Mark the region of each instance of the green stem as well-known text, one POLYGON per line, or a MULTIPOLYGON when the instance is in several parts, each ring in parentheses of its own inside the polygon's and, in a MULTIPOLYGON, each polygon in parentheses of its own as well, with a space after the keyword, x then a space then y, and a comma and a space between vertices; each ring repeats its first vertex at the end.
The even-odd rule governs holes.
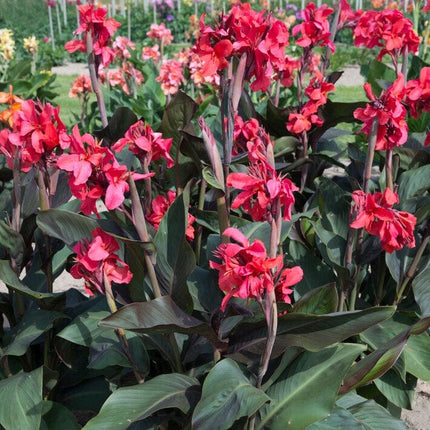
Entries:
POLYGON ((415 274, 416 270, 417 270, 417 266, 422 256, 429 241, 430 236, 426 236, 423 240, 412 262, 404 279, 402 283, 398 289, 395 300, 392 305, 397 305, 402 298, 403 293, 409 282, 415 274))
MULTIPOLYGON (((144 383, 144 378, 138 369, 130 350, 127 338, 125 332, 122 328, 114 329, 123 350, 126 355, 129 362, 132 368, 137 381, 140 384, 144 383)), ((107 302, 110 310, 112 314, 118 311, 113 295, 112 290, 111 283, 106 273, 104 271, 103 276, 107 302)))
MULTIPOLYGON (((195 243, 195 248, 196 264, 199 265, 200 254, 201 250, 202 234, 202 229, 198 228, 196 232, 194 243, 195 243)), ((202 178, 200 186, 198 205, 198 210, 203 210, 206 191, 207 185, 206 181, 202 178)))
POLYGON ((379 125, 379 120, 375 117, 373 121, 371 126, 371 130, 369 136, 369 140, 368 147, 366 155, 365 168, 363 182, 363 191, 368 194, 369 184, 371 177, 373 162, 375 151, 377 137, 377 133, 379 125))
MULTIPOLYGON (((135 227, 140 239, 144 242, 149 242, 149 237, 146 226, 146 223, 143 210, 134 180, 130 173, 128 180, 132 205, 132 214, 134 222, 135 227)), ((156 275, 154 265, 149 254, 144 250, 144 257, 149 278, 153 289, 154 295, 157 298, 162 296, 161 292, 156 275)))

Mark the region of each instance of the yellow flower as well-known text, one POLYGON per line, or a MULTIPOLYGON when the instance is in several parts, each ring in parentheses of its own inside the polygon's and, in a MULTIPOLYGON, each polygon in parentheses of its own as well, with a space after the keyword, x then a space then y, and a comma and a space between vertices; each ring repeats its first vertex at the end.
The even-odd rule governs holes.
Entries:
POLYGON ((0 56, 2 56, 5 60, 10 61, 13 57, 13 55, 15 47, 15 42, 13 39, 13 33, 11 30, 7 29, 0 29, 0 56))
POLYGON ((38 49, 38 46, 39 42, 34 35, 31 36, 27 38, 24 38, 23 43, 24 41, 24 47, 31 56, 33 56, 37 53, 38 49))

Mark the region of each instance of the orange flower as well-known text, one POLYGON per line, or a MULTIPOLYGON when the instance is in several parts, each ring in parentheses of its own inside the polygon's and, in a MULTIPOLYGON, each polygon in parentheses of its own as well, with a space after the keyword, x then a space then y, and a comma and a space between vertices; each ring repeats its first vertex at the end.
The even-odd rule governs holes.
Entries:
POLYGON ((7 92, 0 92, 0 104, 8 104, 10 107, 0 112, 0 122, 7 124, 12 128, 13 122, 13 116, 14 112, 21 110, 21 104, 23 100, 12 93, 13 88, 11 84, 8 94, 7 92))

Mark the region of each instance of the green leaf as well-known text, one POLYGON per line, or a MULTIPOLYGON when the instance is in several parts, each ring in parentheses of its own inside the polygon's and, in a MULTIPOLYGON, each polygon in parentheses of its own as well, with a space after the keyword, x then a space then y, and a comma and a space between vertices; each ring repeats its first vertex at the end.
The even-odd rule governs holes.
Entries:
POLYGON ((171 153, 172 158, 175 159, 178 142, 181 136, 180 134, 180 130, 186 128, 194 116, 197 109, 197 105, 194 100, 183 92, 181 90, 172 97, 171 101, 164 111, 161 125, 158 131, 162 133, 164 138, 173 138, 173 143, 171 153))
POLYGON ((306 352, 298 357, 286 370, 275 384, 270 387, 268 394, 272 400, 271 404, 261 411, 262 419, 257 429, 283 430, 287 427, 292 430, 299 430, 328 415, 333 407, 344 375, 355 359, 364 349, 363 345, 353 344, 341 344, 334 347, 328 348, 318 352, 306 352), (309 404, 309 399, 312 399, 312 404, 309 404))
POLYGON ((337 311, 338 299, 337 289, 335 282, 315 289, 308 292, 299 299, 293 306, 292 312, 319 315, 331 313, 337 311))
POLYGON ((77 422, 75 417, 71 411, 59 403, 51 401, 45 400, 43 403, 43 420, 48 430, 49 429, 59 429, 61 428, 67 430, 79 430, 81 427, 77 422))
POLYGON ((66 317, 64 315, 58 312, 48 311, 40 309, 34 309, 26 312, 21 320, 11 331, 12 340, 4 350, 4 355, 22 356, 27 350, 31 343, 40 337, 44 333, 53 327, 54 322, 58 319, 66 317))
POLYGON ((55 300, 58 295, 59 294, 42 293, 32 290, 22 283, 10 265, 10 262, 6 260, 0 260, 0 280, 4 282, 7 286, 13 290, 17 291, 32 299, 43 301, 55 300))
POLYGON ((132 423, 150 416, 157 411, 169 408, 178 408, 184 413, 188 413, 193 407, 200 397, 200 385, 197 380, 188 376, 174 373, 170 374, 159 375, 143 384, 121 388, 117 390, 107 399, 98 415, 89 421, 84 428, 86 430, 118 430, 127 429, 132 423))
POLYGON ((157 260, 156 269, 159 276, 160 286, 167 294, 171 294, 176 303, 184 309, 189 309, 192 305, 192 299, 187 287, 187 277, 193 270, 195 266, 195 258, 194 253, 187 241, 185 235, 188 222, 189 190, 189 186, 187 186, 181 195, 177 197, 170 207, 160 223, 159 228, 154 238, 154 243, 157 250, 157 260))
POLYGON ((378 389, 390 402, 403 409, 412 409, 412 403, 414 396, 417 379, 408 373, 406 376, 406 382, 403 381, 399 374, 392 369, 391 369, 379 378, 375 380, 375 384, 378 389))
POLYGON ((427 166, 423 166, 403 172, 400 177, 398 182, 399 184, 398 193, 400 202, 404 202, 414 196, 422 196, 430 187, 430 165, 425 165, 427 166))
POLYGON ((426 316, 430 315, 430 287, 429 289, 430 281, 430 259, 426 265, 412 281, 412 285, 415 299, 421 310, 422 316, 426 316))
POLYGON ((218 181, 212 168, 213 167, 206 166, 202 171, 202 175, 206 182, 212 187, 223 192, 225 192, 224 185, 218 181))
POLYGON ((67 245, 71 246, 85 237, 91 237, 91 231, 97 228, 98 226, 96 221, 88 217, 71 212, 59 209, 52 209, 40 212, 37 217, 37 225, 44 233, 50 236, 64 241, 67 245))
MULTIPOLYGON (((312 351, 317 351, 346 339, 361 332, 390 317, 394 313, 395 307, 377 307, 360 311, 344 312, 322 315, 314 315, 294 313, 289 313, 280 317, 278 323, 278 333, 274 350, 282 352, 286 347, 297 346, 312 351)), ((256 353, 262 353, 266 341, 267 331, 263 320, 256 323, 241 323, 230 336, 229 352, 235 352, 245 349, 251 349, 256 353)))
POLYGON ((378 97, 383 89, 384 89, 396 79, 396 75, 394 70, 390 67, 382 62, 373 59, 369 66, 362 66, 361 70, 361 74, 367 78, 366 81, 370 83, 374 92, 376 97, 378 97))
POLYGON ((0 402, 0 424, 7 430, 14 430, 18 428, 24 430, 31 430, 38 429, 41 423, 42 409, 43 405, 42 398, 43 368, 40 367, 28 373, 20 373, 4 380, 0 381, 0 398, 4 400, 0 402))
MULTIPOLYGON (((197 210, 192 213, 195 215, 197 223, 209 229, 211 232, 219 234, 219 226, 218 213, 215 211, 209 211, 197 210)), ((240 228, 251 223, 246 219, 235 216, 230 216, 230 225, 236 228, 240 228)))
POLYGON ((17 232, 10 227, 4 222, 0 220, 0 245, 5 248, 9 252, 10 256, 14 259, 19 267, 21 267, 25 251, 25 245, 24 240, 20 233, 17 232))
POLYGON ((122 307, 118 311, 102 320, 99 325, 106 327, 119 328, 140 333, 164 333, 164 334, 177 332, 184 333, 194 333, 205 337, 212 342, 214 346, 221 349, 225 349, 225 343, 220 340, 213 329, 206 323, 195 318, 187 314, 177 306, 170 296, 162 296, 162 297, 146 302, 133 303, 122 307))
POLYGON ((268 396, 261 390, 253 386, 234 361, 230 359, 224 359, 216 364, 209 373, 204 381, 201 400, 197 405, 194 412, 192 420, 192 428, 202 430, 227 430, 232 428, 235 421, 242 417, 251 417, 262 405, 270 400, 268 396))
POLYGON ((360 396, 354 395, 359 401, 349 405, 347 401, 345 406, 342 406, 345 401, 344 397, 338 400, 336 405, 333 409, 328 417, 307 427, 306 430, 332 430, 336 429, 361 430, 380 430, 384 429, 397 430, 407 430, 405 424, 400 420, 394 417, 384 408, 372 400, 367 400, 360 396))
POLYGON ((129 127, 138 121, 137 117, 129 108, 125 107, 118 107, 112 116, 109 120, 108 125, 104 129, 100 130, 94 131, 94 135, 100 140, 103 140, 104 145, 109 147, 117 141, 124 136, 129 127))

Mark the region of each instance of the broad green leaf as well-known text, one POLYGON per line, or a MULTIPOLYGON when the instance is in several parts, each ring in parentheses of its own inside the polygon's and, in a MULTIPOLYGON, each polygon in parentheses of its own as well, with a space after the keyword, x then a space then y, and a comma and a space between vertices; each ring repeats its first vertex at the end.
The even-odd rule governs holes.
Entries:
MULTIPOLYGON (((219 222, 218 215, 216 211, 208 211, 198 210, 193 213, 196 218, 197 223, 209 229, 211 232, 219 234, 219 222)), ((246 219, 235 216, 230 216, 230 227, 240 228, 251 223, 246 219)))
POLYGON ((195 333, 207 338, 218 348, 224 349, 226 345, 218 337, 213 329, 208 324, 193 317, 187 314, 177 306, 170 296, 162 296, 162 297, 146 302, 133 303, 122 307, 115 313, 103 319, 100 323, 101 326, 115 328, 120 328, 141 333, 172 333, 176 332, 185 333, 195 333))
MULTIPOLYGON (((283 352, 287 347, 296 346, 312 351, 317 351, 346 339, 361 332, 390 317, 394 313, 395 307, 377 307, 359 311, 342 312, 324 315, 313 315, 297 313, 289 313, 280 317, 278 321, 278 333, 273 350, 283 352)), ((256 353, 263 353, 267 332, 264 320, 255 323, 244 323, 239 325, 229 338, 229 352, 236 352, 243 349, 250 350, 256 353)))
POLYGON ((400 250, 397 250, 390 254, 388 253, 385 254, 385 261, 392 277, 398 284, 403 279, 413 259, 413 257, 416 251, 406 247, 404 247, 400 250))
POLYGON ((91 237, 91 231, 97 228, 98 226, 96 221, 88 217, 71 212, 59 209, 51 209, 49 210, 40 212, 37 217, 37 224, 44 233, 50 236, 64 241, 67 245, 71 246, 80 240, 85 237, 91 237))
POLYGON ((232 359, 224 359, 216 364, 209 373, 204 381, 201 399, 195 408, 192 420, 192 428, 202 430, 226 430, 231 429, 235 421, 242 417, 251 417, 263 405, 271 399, 261 390, 252 385, 248 379, 242 372, 238 365, 232 359))
POLYGON ((372 349, 376 349, 390 341, 396 336, 406 333, 416 335, 409 338, 403 353, 404 363, 406 371, 423 380, 430 380, 430 354, 427 352, 430 351, 430 336, 425 332, 430 326, 430 317, 426 317, 420 320, 407 314, 397 312, 391 319, 377 323, 364 332, 360 334, 360 338, 369 345, 372 349))
POLYGON ((206 166, 202 171, 202 175, 204 179, 211 187, 221 191, 224 193, 225 192, 224 185, 225 184, 220 183, 215 175, 214 171, 213 171, 212 167, 206 166))
POLYGON ((392 369, 390 370, 374 381, 377 388, 390 402, 403 409, 412 409, 412 403, 414 396, 417 379, 410 374, 406 374, 406 382, 403 381, 399 374, 392 369))
POLYGON ((188 222, 189 190, 189 186, 187 186, 181 195, 176 198, 161 221, 159 228, 154 238, 154 243, 157 250, 157 260, 156 269, 159 276, 161 287, 167 294, 171 294, 176 303, 184 309, 189 309, 192 305, 192 301, 191 296, 187 288, 187 277, 193 270, 195 266, 195 258, 194 253, 187 241, 185 235, 188 222))
POLYGON ((402 173, 399 179, 399 184, 398 193, 400 202, 403 202, 412 197, 416 195, 421 197, 430 187, 430 165, 426 165, 418 168, 409 170, 402 173))
POLYGON ((47 400, 44 400, 43 405, 43 420, 48 430, 53 429, 78 430, 81 428, 72 412, 59 403, 47 400))
POLYGON ((402 421, 390 415, 388 411, 374 401, 362 398, 360 402, 349 407, 342 407, 340 399, 331 412, 329 416, 307 427, 306 430, 332 430, 336 429, 343 430, 380 430, 384 429, 395 430, 406 430, 407 428, 402 421))
POLYGON ((32 299, 44 301, 56 300, 55 299, 58 294, 42 293, 34 291, 22 283, 10 265, 10 262, 6 260, 0 260, 0 280, 7 284, 5 285, 15 291, 19 292, 32 299))
POLYGON ((355 359, 364 349, 363 345, 353 344, 341 344, 318 352, 306 352, 298 357, 269 389, 267 393, 272 400, 270 404, 261 411, 262 419, 257 429, 284 430, 288 422, 288 429, 295 430, 302 429, 328 415, 333 407, 344 375, 355 359), (308 402, 312 398, 312 405, 308 402))
POLYGON ((361 66, 361 74, 366 77, 366 81, 370 83, 374 92, 376 97, 380 96, 381 91, 390 85, 396 79, 396 75, 394 70, 390 67, 382 62, 373 59, 370 65, 365 64, 361 66))
POLYGON ((429 289, 430 281, 430 259, 427 264, 417 275, 412 282, 412 285, 415 299, 417 303, 420 307, 422 315, 425 316, 430 315, 430 287, 429 289))
POLYGON ((175 159, 178 142, 180 138, 180 130, 186 128, 194 116, 197 109, 197 105, 194 100, 183 92, 179 91, 176 95, 173 96, 170 102, 164 111, 161 125, 158 131, 162 133, 164 138, 173 138, 173 143, 171 153, 172 158, 175 159))
POLYGON ((298 300, 293 306, 292 312, 296 312, 310 314, 319 315, 331 313, 337 311, 338 299, 336 284, 332 283, 325 286, 319 287, 309 291, 298 300))
POLYGON ((112 393, 102 407, 98 415, 89 421, 84 428, 86 430, 118 430, 127 429, 132 423, 150 416, 157 411, 170 408, 179 408, 183 413, 187 413, 193 407, 200 397, 200 385, 197 380, 188 376, 174 373, 160 375, 142 384, 138 385, 120 388, 112 393))
POLYGON ((38 429, 41 423, 42 409, 43 405, 42 398, 43 368, 40 367, 28 373, 20 373, 4 380, 0 381, 0 397, 2 400, 0 403, 0 424, 7 430, 14 430, 18 428, 24 430, 31 430, 38 429))
POLYGON ((4 350, 4 355, 22 356, 27 350, 31 343, 40 337, 44 333, 53 327, 54 322, 59 319, 66 316, 58 312, 44 310, 42 309, 28 310, 19 323, 13 327, 11 335, 12 335, 12 340, 4 350))
POLYGON ((17 232, 10 227, 4 222, 0 220, 0 246, 4 247, 8 251, 10 255, 16 262, 19 268, 21 266, 24 255, 25 249, 25 245, 24 240, 20 233, 17 232))
MULTIPOLYGON (((415 324, 407 328, 402 332, 392 338, 370 354, 363 358, 351 368, 346 376, 340 392, 345 392, 365 384, 372 380, 378 378, 394 366, 405 347, 411 334, 420 334, 430 323, 430 317, 426 320, 422 320, 415 324)), ((363 333, 363 338, 367 334, 363 333)), ((374 347, 374 343, 370 346, 374 347)))

